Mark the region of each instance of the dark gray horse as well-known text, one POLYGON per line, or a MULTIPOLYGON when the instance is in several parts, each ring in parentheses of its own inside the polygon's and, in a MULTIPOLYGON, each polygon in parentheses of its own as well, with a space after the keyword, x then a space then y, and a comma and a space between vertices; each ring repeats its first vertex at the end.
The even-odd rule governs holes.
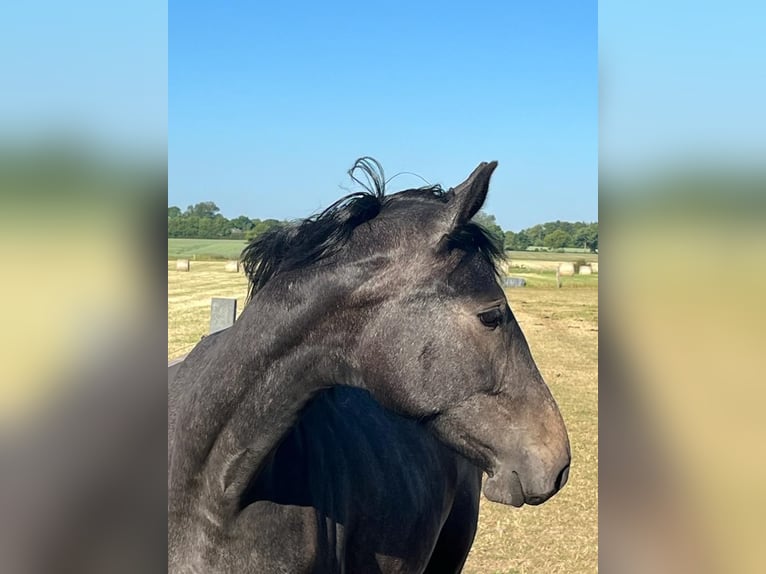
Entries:
POLYGON ((476 532, 482 471, 488 474, 483 491, 489 500, 511 505, 540 504, 557 492, 567 480, 570 458, 568 438, 561 415, 532 358, 525 339, 496 280, 497 247, 483 229, 470 221, 484 203, 495 162, 481 164, 464 183, 446 192, 435 186, 385 195, 383 172, 375 161, 363 157, 349 173, 366 175, 368 192, 348 195, 319 215, 260 237, 247 247, 242 257, 251 282, 250 302, 232 328, 204 339, 181 365, 169 391, 169 568, 171 572, 316 572, 381 573, 460 572, 476 532))

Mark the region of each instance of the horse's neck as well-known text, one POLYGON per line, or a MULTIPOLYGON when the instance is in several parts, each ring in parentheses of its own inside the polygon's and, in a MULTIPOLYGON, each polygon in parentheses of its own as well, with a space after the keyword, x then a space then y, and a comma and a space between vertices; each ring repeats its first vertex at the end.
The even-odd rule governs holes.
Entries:
POLYGON ((169 472, 170 510, 182 512, 191 501, 206 505, 206 515, 225 516, 236 512, 240 494, 282 438, 295 423, 305 405, 315 393, 336 383, 353 384, 353 375, 342 356, 343 342, 340 334, 309 332, 301 329, 301 321, 266 321, 267 311, 260 320, 254 316, 241 318, 230 330, 221 344, 207 350, 206 364, 193 379, 178 406, 169 472))

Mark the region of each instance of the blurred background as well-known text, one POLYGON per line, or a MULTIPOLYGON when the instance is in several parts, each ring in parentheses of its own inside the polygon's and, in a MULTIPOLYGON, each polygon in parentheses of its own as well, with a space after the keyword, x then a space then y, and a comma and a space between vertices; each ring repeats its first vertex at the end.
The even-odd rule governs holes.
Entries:
MULTIPOLYGON (((765 9, 755 2, 708 3, 600 1, 599 5, 600 126, 599 172, 602 263, 600 360, 599 555, 605 572, 762 572, 766 565, 759 518, 766 511, 764 445, 764 286, 766 278, 766 130, 763 26, 765 9)), ((167 179, 167 6, 141 1, 100 3, 79 1, 8 5, 0 22, 0 259, 2 263, 0 351, 0 570, 11 572, 78 571, 145 571, 164 568, 165 391, 151 382, 165 379, 166 281, 158 254, 164 244, 167 179)))
POLYGON ((166 368, 163 353, 166 320, 163 272, 155 252, 164 249, 167 153, 167 7, 161 3, 139 1, 106 3, 77 0, 68 3, 42 2, 7 5, 0 20, 0 262, 2 268, 0 284, 0 542, 0 572, 132 572, 165 569, 166 392, 156 382, 166 368))
POLYGON ((762 572, 766 564, 758 520, 766 508, 766 464, 761 453, 765 436, 763 365, 766 269, 766 117, 766 76, 760 71, 766 52, 759 28, 766 14, 762 5, 752 2, 712 3, 666 2, 625 3, 604 1, 599 3, 600 122, 599 173, 602 262, 600 341, 600 473, 600 562, 606 571, 655 572, 762 572))
POLYGON ((112 3, 108 8, 96 2, 44 3, 9 8, 0 24, 1 70, 4 88, 0 92, 0 250, 4 278, 0 286, 0 303, 7 328, 0 330, 0 418, 5 423, 32 413, 56 393, 53 381, 80 359, 103 353, 117 327, 139 322, 139 315, 153 303, 146 297, 154 241, 163 236, 161 215, 153 212, 164 205, 166 190, 167 72, 167 12, 148 2, 112 3))

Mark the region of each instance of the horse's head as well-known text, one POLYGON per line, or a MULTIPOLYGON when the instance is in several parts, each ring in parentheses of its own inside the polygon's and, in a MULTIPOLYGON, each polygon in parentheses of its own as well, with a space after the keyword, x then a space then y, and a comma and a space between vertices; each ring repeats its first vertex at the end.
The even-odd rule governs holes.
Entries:
MULTIPOLYGON (((311 258, 325 262, 310 276, 314 291, 344 284, 342 300, 324 301, 325 341, 332 337, 344 343, 343 355, 354 373, 352 378, 370 391, 379 402, 399 414, 422 421, 443 442, 488 473, 483 492, 491 500, 516 506, 542 503, 559 490, 567 480, 570 458, 567 432, 559 410, 532 357, 525 338, 498 283, 493 258, 499 254, 490 236, 471 220, 484 203, 496 162, 481 164, 466 181, 445 193, 434 187, 384 196, 382 172, 378 177, 368 168, 378 193, 360 195, 320 216, 280 239, 277 235, 252 246, 258 266, 249 270, 254 286, 276 273, 277 266, 300 268, 300 262, 290 263, 295 244, 320 244, 311 258), (260 251, 268 248, 282 256, 264 260, 260 251)), ((287 273, 281 289, 294 288, 298 275, 287 273)))
POLYGON ((404 192, 392 196, 368 229, 360 228, 360 241, 378 241, 389 249, 388 262, 372 281, 377 301, 358 340, 358 352, 366 383, 380 401, 403 414, 425 420, 442 441, 489 473, 483 491, 490 500, 513 505, 540 504, 559 490, 567 480, 570 458, 568 437, 562 417, 538 369, 496 277, 493 259, 497 250, 481 228, 470 222, 486 199, 490 177, 497 163, 482 163, 465 182, 438 198, 404 192))

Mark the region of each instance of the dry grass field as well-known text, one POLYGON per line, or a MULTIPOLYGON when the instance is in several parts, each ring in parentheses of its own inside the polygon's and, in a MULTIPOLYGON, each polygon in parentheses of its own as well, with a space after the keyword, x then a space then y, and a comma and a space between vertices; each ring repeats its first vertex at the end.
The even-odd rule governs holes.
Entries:
MULTIPOLYGON (((483 498, 478 533, 464 571, 469 574, 590 573, 597 571, 598 538, 597 532, 598 428, 597 400, 598 396, 598 275, 566 278, 561 289, 555 287, 555 275, 546 272, 516 273, 514 268, 514 274, 528 279, 527 288, 507 290, 511 306, 528 339, 530 347, 540 369, 558 402, 569 431, 573 460, 568 484, 557 496, 541 506, 517 509, 492 503, 483 498)), ((238 313, 243 308, 247 282, 242 274, 225 273, 223 262, 193 262, 189 273, 175 271, 175 261, 168 261, 168 359, 176 358, 188 352, 207 331, 211 296, 238 298, 238 313)))
POLYGON ((229 273, 224 270, 225 265, 223 261, 209 262, 191 261, 189 273, 176 271, 175 261, 168 261, 168 360, 174 359, 187 354, 208 331, 210 316, 211 297, 237 298, 237 315, 243 310, 247 291, 247 281, 243 273, 229 273))

